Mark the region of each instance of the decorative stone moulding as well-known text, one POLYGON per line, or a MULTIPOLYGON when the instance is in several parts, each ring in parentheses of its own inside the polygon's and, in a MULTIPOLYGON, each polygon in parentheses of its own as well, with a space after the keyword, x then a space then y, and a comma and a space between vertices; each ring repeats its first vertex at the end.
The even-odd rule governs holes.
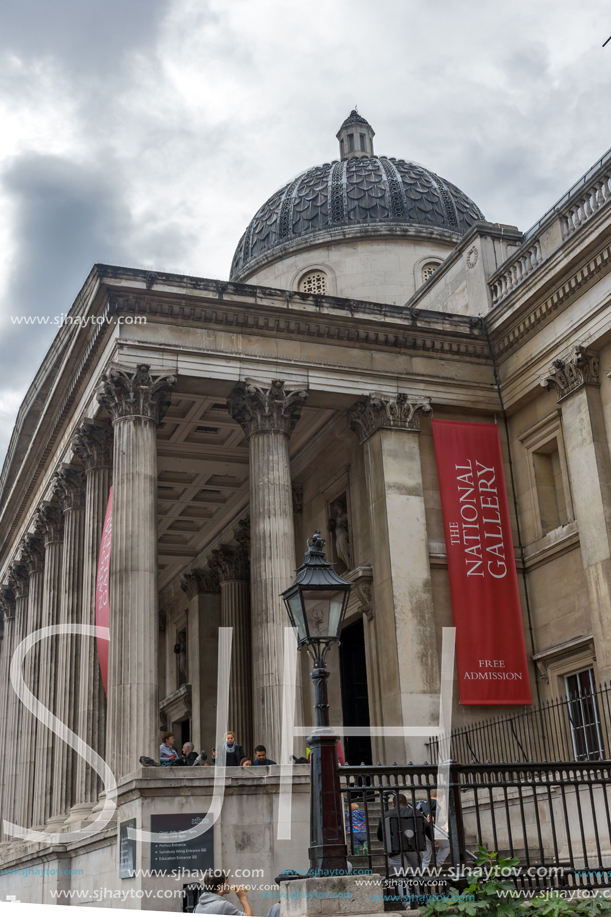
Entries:
POLYGON ((577 344, 568 360, 557 359, 553 362, 550 371, 542 376, 540 380, 541 386, 548 390, 554 389, 557 394, 557 403, 561 401, 586 385, 600 385, 600 367, 598 354, 587 351, 585 347, 577 344))
POLYGON ((189 600, 193 599, 197 594, 220 593, 220 586, 218 574, 215 570, 208 568, 203 569, 195 569, 182 575, 180 583, 180 587, 186 594, 189 600))
POLYGON ((63 541, 63 535, 64 523, 63 514, 59 506, 49 502, 45 502, 41 506, 36 515, 36 523, 37 527, 42 533, 44 544, 46 545, 51 543, 63 541))
POLYGON ((23 540, 22 557, 23 562, 27 569, 29 574, 42 573, 44 566, 44 546, 42 538, 39 535, 30 533, 25 535, 23 540))
POLYGON ((256 382, 250 378, 235 385, 227 401, 227 407, 230 414, 242 427, 247 437, 262 432, 281 432, 290 436, 300 416, 307 397, 307 391, 302 388, 288 388, 283 380, 273 380, 268 384, 256 382))
POLYGON ((96 392, 97 400, 107 411, 114 423, 126 418, 142 417, 158 424, 162 419, 170 404, 172 390, 176 382, 176 376, 169 374, 151 374, 149 364, 139 364, 135 371, 117 364, 112 364, 102 376, 102 380, 96 392))
POLYGON ((217 571, 220 583, 223 583, 237 580, 248 581, 250 577, 250 569, 248 551, 243 545, 236 545, 222 544, 219 549, 212 551, 212 555, 210 561, 210 565, 213 570, 217 571))
POLYGON ((81 461, 86 473, 96 468, 112 467, 112 459, 113 439, 112 428, 109 424, 99 425, 89 418, 85 418, 74 435, 71 446, 73 452, 81 461))
POLYGON ((364 443, 373 433, 380 429, 399 429, 420 432, 420 415, 433 413, 430 402, 416 395, 400 394, 392 396, 385 395, 380 393, 371 393, 368 397, 356 403, 349 413, 349 426, 357 434, 360 443, 364 443))
POLYGON ((85 477, 82 471, 68 464, 63 464, 58 470, 55 475, 54 492, 60 503, 63 513, 74 510, 83 509, 85 504, 85 477))
POLYGON ((15 597, 13 589, 9 584, 3 584, 0 588, 0 613, 2 614, 3 622, 9 620, 13 620, 15 615, 15 597))

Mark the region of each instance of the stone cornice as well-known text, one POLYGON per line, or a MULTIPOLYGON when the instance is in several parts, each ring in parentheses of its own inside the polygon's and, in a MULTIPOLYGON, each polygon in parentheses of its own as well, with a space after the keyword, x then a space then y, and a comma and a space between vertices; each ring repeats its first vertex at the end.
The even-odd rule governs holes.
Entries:
MULTIPOLYGON (((487 315, 485 321, 490 330, 494 354, 498 358, 513 350, 525 339, 536 333, 540 325, 551 317, 556 311, 565 306, 586 286, 596 280, 598 276, 611 271, 611 242, 608 242, 599 252, 571 272, 562 283, 556 285, 543 301, 538 299, 535 304, 521 310, 518 319, 511 315, 507 316, 511 328, 505 331, 500 330, 504 321, 494 328, 498 318, 494 309, 487 315)), ((509 298, 518 297, 522 292, 520 287, 509 298)), ((502 308, 506 310, 507 306, 504 301, 502 308)))
POLYGON ((420 414, 430 414, 432 410, 430 402, 419 397, 401 393, 395 396, 389 396, 379 393, 370 393, 368 397, 356 403, 349 413, 349 426, 357 434, 360 444, 364 442, 379 429, 405 430, 415 432, 420 432, 420 414))

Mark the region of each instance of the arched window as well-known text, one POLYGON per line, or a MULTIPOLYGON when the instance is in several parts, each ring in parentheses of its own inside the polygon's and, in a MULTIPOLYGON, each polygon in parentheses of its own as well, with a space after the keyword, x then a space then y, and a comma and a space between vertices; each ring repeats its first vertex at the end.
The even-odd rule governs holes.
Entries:
POLYGON ((326 295, 328 291, 327 280, 326 274, 320 270, 312 270, 303 275, 299 282, 299 291, 316 295, 326 295))
POLYGON ((422 271, 422 282, 426 283, 435 272, 439 266, 439 262, 429 262, 423 266, 422 271))

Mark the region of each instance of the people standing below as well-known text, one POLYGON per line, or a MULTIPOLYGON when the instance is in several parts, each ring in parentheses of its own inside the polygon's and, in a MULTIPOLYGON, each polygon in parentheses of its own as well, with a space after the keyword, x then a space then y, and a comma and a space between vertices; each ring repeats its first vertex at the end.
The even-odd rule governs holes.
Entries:
MULTIPOLYGON (((389 799, 390 807, 379 820, 377 835, 379 841, 383 841, 392 875, 405 877, 408 873, 418 875, 422 851, 426 850, 426 836, 433 833, 424 816, 409 804, 405 795, 398 794, 398 812, 397 809, 397 797, 393 794, 389 799)), ((413 894, 418 895, 419 882, 413 880, 409 884, 404 880, 397 883, 397 894, 402 898, 405 908, 410 902, 409 887, 413 887, 413 894)))
MULTIPOLYGON (((225 766, 239 766, 242 759, 246 757, 242 746, 236 742, 234 733, 231 731, 226 732, 225 749, 225 766)), ((212 752, 215 764, 219 759, 220 753, 213 749, 212 752)))
POLYGON ((160 762, 161 766, 168 766, 177 760, 178 756, 176 751, 173 747, 175 739, 174 734, 170 732, 167 732, 162 735, 162 739, 160 747, 160 762))
POLYGON ((234 917, 253 917, 253 913, 246 896, 246 890, 241 886, 233 888, 244 910, 240 910, 223 898, 231 892, 232 888, 228 882, 227 874, 219 870, 210 870, 204 874, 203 881, 204 890, 193 913, 230 915, 234 917))
MULTIPOLYGON (((418 803, 417 807, 427 820, 432 829, 431 833, 435 843, 435 866, 441 867, 450 853, 450 846, 448 834, 442 827, 435 824, 436 820, 440 814, 440 802, 437 789, 430 789, 430 805, 428 800, 418 803)), ((422 856, 422 868, 428 868, 431 862, 433 851, 433 839, 426 837, 426 848, 422 856)))
POLYGON ((350 806, 350 810, 345 812, 347 834, 353 836, 355 854, 362 853, 367 854, 367 830, 365 820, 365 812, 359 806, 357 802, 352 802, 350 806))
POLYGON ((255 748, 255 755, 254 766, 261 766, 274 765, 277 763, 272 760, 267 758, 267 754, 265 746, 261 745, 257 745, 255 748))

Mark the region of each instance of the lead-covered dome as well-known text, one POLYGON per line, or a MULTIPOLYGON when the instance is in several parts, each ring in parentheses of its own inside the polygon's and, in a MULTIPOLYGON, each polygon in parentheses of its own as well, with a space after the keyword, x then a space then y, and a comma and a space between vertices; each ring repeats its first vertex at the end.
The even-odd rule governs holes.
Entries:
POLYGON ((339 132, 342 159, 309 169, 272 195, 253 217, 236 250, 231 269, 231 279, 240 280, 283 249, 291 250, 298 241, 316 242, 316 233, 327 238, 374 234, 382 232, 444 235, 445 239, 458 238, 484 216, 475 203, 453 184, 419 165, 399 159, 367 155, 367 150, 372 148, 373 131, 363 117, 348 117, 339 132))

